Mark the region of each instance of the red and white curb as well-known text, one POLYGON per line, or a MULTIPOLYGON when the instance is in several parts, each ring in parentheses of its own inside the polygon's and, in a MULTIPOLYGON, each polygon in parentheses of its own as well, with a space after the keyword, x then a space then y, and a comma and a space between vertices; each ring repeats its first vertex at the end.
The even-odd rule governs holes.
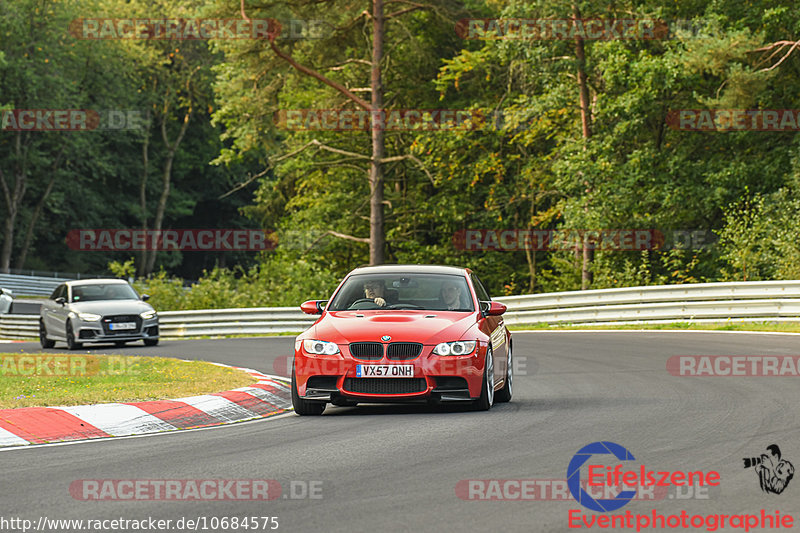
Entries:
POLYGON ((0 410, 0 447, 17 446, 145 434, 158 432, 214 426, 274 416, 291 409, 290 382, 284 378, 264 374, 252 369, 233 367, 246 372, 258 380, 257 384, 223 392, 175 399, 125 403, 116 403, 63 407, 34 407, 0 410))

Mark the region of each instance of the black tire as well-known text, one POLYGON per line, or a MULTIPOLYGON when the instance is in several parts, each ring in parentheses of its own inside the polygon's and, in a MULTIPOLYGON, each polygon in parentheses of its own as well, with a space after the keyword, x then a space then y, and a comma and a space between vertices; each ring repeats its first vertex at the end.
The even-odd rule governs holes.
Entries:
POLYGON ((512 347, 510 343, 508 344, 507 367, 506 375, 503 388, 495 392, 495 402, 504 403, 508 402, 512 399, 513 376, 513 372, 512 347))
POLYGON ((159 339, 144 339, 143 341, 145 346, 155 346, 159 343, 159 339))
POLYGON ((487 347, 481 391, 479 398, 473 401, 472 409, 476 411, 486 411, 491 408, 494 402, 494 379, 493 372, 494 368, 493 361, 493 355, 491 346, 487 347))
POLYGON ((70 321, 68 320, 65 325, 67 349, 70 350, 76 350, 82 348, 82 343, 76 342, 73 330, 72 329, 70 321))
POLYGON ((46 328, 42 320, 40 320, 39 325, 39 333, 40 343, 43 349, 47 349, 55 347, 55 341, 51 340, 47 338, 46 328))
POLYGON ((326 406, 326 402, 313 401, 305 400, 300 397, 297 390, 295 373, 293 368, 291 382, 292 404, 296 413, 301 416, 318 416, 322 414, 326 406))

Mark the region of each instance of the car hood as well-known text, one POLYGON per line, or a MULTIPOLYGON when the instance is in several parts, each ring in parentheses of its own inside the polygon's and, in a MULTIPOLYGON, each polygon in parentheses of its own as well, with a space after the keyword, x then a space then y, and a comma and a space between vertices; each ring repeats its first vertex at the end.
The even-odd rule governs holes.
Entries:
POLYGON ((84 312, 105 315, 130 314, 139 314, 143 312, 153 310, 152 306, 145 302, 131 299, 132 300, 109 300, 97 301, 79 302, 68 304, 71 310, 77 312, 84 312))
POLYGON ((463 334, 476 323, 476 313, 471 313, 440 311, 427 311, 423 312, 411 311, 394 312, 390 311, 341 311, 327 313, 311 328, 304 334, 302 338, 312 338, 344 344, 344 343, 369 341, 380 342, 383 335, 391 336, 391 342, 418 342, 429 345, 450 341, 460 340, 463 334))

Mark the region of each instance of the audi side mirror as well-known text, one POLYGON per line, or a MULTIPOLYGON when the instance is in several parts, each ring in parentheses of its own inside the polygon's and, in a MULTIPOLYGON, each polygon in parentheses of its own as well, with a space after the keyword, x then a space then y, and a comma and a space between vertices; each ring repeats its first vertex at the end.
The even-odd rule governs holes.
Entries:
POLYGON ((66 299, 63 297, 59 297, 55 299, 55 302, 60 305, 64 305, 66 303, 66 299))

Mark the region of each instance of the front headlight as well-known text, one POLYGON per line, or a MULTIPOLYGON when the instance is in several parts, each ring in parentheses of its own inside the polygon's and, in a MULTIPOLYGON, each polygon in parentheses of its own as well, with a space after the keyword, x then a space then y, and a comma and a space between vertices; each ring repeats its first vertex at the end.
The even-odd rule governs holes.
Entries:
POLYGON ((154 318, 158 315, 157 314, 155 310, 151 310, 149 311, 145 311, 140 314, 141 318, 146 319, 150 319, 154 318))
POLYGON ((331 342, 316 340, 304 340, 303 343, 304 350, 309 353, 319 355, 334 355, 340 351, 337 344, 331 342))
POLYGON ((457 342, 442 343, 438 344, 433 350, 433 354, 443 356, 447 356, 451 355, 456 356, 467 355, 473 352, 476 345, 476 341, 455 341, 457 342))
POLYGON ((90 322, 94 322, 98 321, 102 318, 101 315, 89 313, 79 313, 78 316, 82 321, 90 322))

